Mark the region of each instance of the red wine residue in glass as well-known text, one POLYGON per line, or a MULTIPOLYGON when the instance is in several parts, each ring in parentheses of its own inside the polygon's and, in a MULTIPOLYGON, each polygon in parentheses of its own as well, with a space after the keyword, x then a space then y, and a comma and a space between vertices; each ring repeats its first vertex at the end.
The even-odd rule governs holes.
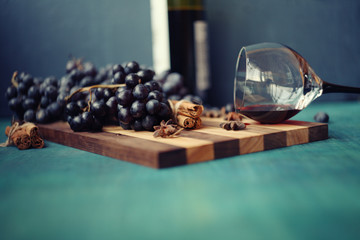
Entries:
POLYGON ((250 106, 243 107, 240 109, 240 113, 248 117, 261 123, 266 123, 270 124, 279 123, 284 121, 292 117, 301 111, 293 108, 293 106, 289 105, 252 105, 250 106))

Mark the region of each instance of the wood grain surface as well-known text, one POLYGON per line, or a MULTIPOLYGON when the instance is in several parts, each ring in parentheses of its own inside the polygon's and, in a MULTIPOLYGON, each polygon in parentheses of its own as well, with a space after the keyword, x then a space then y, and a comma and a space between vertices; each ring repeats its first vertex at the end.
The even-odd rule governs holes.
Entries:
POLYGON ((59 122, 43 125, 39 125, 41 135, 47 140, 94 153, 147 166, 154 168, 162 168, 201 162, 238 155, 262 151, 327 139, 328 137, 328 124, 289 120, 279 124, 260 124, 254 121, 248 120, 244 120, 248 124, 245 130, 235 131, 228 131, 219 127, 219 123, 223 120, 218 118, 202 118, 203 124, 201 128, 196 130, 183 130, 179 136, 174 138, 153 138, 153 132, 143 131, 136 132, 132 130, 124 130, 118 126, 105 126, 102 132, 93 133, 91 132, 73 132, 66 122, 59 122))

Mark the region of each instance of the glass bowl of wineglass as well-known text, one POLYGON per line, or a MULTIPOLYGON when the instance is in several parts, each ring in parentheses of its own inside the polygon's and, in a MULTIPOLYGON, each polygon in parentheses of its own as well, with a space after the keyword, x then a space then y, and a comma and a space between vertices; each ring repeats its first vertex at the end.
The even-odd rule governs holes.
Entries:
POLYGON ((243 47, 239 53, 236 65, 234 88, 234 106, 238 112, 248 117, 261 123, 271 124, 282 122, 292 117, 305 108, 313 101, 317 98, 326 93, 336 92, 353 93, 360 93, 360 88, 343 86, 326 82, 320 79, 302 56, 292 49, 284 45, 277 43, 261 43, 243 47))

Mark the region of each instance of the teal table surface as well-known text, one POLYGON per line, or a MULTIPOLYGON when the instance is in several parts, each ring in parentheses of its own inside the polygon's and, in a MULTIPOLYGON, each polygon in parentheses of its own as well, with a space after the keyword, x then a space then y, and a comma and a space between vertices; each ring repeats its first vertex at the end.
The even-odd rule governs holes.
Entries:
MULTIPOLYGON (((42 149, 19 150, 15 147, 0 148, 0 240, 31 239, 223 239, 360 239, 360 102, 337 102, 335 103, 314 103, 293 118, 297 120, 312 121, 316 112, 325 111, 330 115, 329 130, 329 139, 316 142, 178 167, 158 170, 94 154, 46 141, 46 147, 42 149)), ((1 132, 9 123, 9 119, 2 118, 0 123, 1 132)), ((3 143, 6 138, 4 134, 0 134, 0 139, 3 143)))

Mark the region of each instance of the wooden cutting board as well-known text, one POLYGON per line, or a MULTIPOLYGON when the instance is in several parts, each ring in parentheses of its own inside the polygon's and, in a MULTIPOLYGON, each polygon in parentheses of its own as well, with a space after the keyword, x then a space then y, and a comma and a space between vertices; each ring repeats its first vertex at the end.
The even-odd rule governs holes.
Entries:
POLYGON ((130 130, 124 130, 120 127, 116 126, 107 126, 103 128, 103 132, 94 133, 86 132, 73 132, 66 122, 59 122, 43 125, 39 125, 40 134, 47 140, 83 150, 114 158, 131 162, 155 168, 162 168, 195 163, 267 150, 312 142, 328 138, 328 124, 289 120, 279 124, 260 124, 251 120, 244 120, 248 124, 245 130, 235 131, 228 131, 219 127, 219 124, 224 120, 215 118, 202 118, 203 124, 201 128, 196 130, 183 130, 178 137, 172 138, 154 138, 152 132, 143 131, 137 132, 130 130))

